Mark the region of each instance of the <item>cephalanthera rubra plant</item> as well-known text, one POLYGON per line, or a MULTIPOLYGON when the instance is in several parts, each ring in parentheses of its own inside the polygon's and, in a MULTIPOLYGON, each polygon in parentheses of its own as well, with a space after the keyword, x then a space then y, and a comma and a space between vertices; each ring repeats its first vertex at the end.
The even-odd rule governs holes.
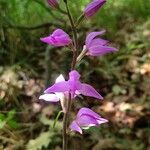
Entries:
MULTIPOLYGON (((71 107, 73 100, 80 95, 92 97, 102 100, 103 98, 91 85, 84 83, 80 81, 80 76, 79 72, 75 68, 77 63, 85 56, 101 56, 108 53, 117 51, 117 49, 113 47, 109 46, 109 41, 103 39, 99 37, 103 35, 106 31, 96 31, 89 33, 85 39, 85 43, 83 45, 83 50, 80 52, 78 48, 78 42, 77 31, 76 29, 80 22, 85 19, 89 19, 96 14, 101 7, 105 4, 106 0, 94 0, 85 7, 84 11, 77 21, 73 20, 73 18, 69 8, 68 1, 64 0, 66 8, 66 14, 70 20, 70 24, 72 29, 73 39, 64 31, 61 29, 57 29, 52 33, 48 36, 44 37, 39 40, 50 45, 56 47, 68 46, 71 50, 73 54, 73 57, 69 74, 69 79, 66 81, 62 74, 57 78, 55 83, 44 91, 44 94, 38 98, 46 101, 53 102, 60 102, 64 114, 63 121, 63 150, 67 150, 67 146, 68 130, 78 132, 82 135, 82 130, 87 129, 92 126, 99 126, 100 124, 108 122, 108 120, 103 118, 99 115, 90 109, 83 107, 78 111, 77 115, 71 123, 69 123, 69 116, 71 107)), ((59 0, 47 0, 48 4, 53 8, 60 10, 59 0)))

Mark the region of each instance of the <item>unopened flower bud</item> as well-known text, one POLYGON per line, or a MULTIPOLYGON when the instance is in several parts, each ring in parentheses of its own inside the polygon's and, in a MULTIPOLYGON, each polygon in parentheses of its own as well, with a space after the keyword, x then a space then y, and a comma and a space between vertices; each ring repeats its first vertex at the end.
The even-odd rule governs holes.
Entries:
POLYGON ((48 4, 53 8, 58 8, 59 7, 58 0, 47 0, 48 4))
POLYGON ((93 0, 92 2, 87 5, 84 11, 85 16, 88 18, 89 18, 95 15, 97 12, 103 5, 106 1, 107 0, 93 0))

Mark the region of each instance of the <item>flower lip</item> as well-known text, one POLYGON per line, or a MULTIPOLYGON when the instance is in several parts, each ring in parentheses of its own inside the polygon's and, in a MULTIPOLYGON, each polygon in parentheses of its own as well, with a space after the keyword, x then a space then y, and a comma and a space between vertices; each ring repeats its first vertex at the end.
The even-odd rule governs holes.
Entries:
MULTIPOLYGON (((54 102, 58 102, 59 100, 63 100, 65 96, 65 94, 60 92, 49 93, 45 92, 43 92, 45 93, 38 98, 41 99, 42 99, 46 101, 54 102)), ((61 74, 56 78, 55 83, 59 83, 60 82, 65 81, 65 80, 62 74, 61 74)))
POLYGON ((42 99, 46 101, 53 102, 58 102, 59 100, 59 98, 54 94, 44 94, 40 96, 39 99, 42 99))
POLYGON ((83 114, 79 117, 81 118, 76 118, 76 120, 79 125, 79 126, 83 127, 87 127, 85 126, 90 127, 92 124, 92 126, 96 126, 99 125, 96 118, 94 116, 87 114, 83 114))

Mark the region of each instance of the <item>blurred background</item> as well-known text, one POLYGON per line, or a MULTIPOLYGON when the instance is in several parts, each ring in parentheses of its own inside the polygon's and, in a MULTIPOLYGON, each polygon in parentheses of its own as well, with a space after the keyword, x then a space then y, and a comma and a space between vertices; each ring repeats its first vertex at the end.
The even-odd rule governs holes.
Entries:
MULTIPOLYGON (((103 37, 107 39, 120 50, 116 53, 110 54, 100 57, 95 58, 89 57, 85 57, 78 66, 78 70, 82 75, 82 81, 89 83, 99 90, 104 97, 104 101, 99 101, 86 97, 83 99, 79 98, 73 105, 72 111, 70 114, 73 119, 79 108, 84 107, 82 106, 91 108, 105 118, 109 120, 109 124, 104 124, 97 128, 93 127, 85 131, 83 135, 71 133, 69 142, 70 150, 150 150, 150 56, 150 0, 107 0, 107 2, 97 15, 92 18, 81 23, 78 29, 78 33, 80 44, 80 51, 82 49, 87 33, 91 31, 106 29, 106 35, 103 37)), ((61 108, 59 104, 47 103, 38 99, 39 96, 48 85, 52 84, 60 73, 67 75, 72 57, 70 50, 66 48, 54 48, 40 42, 40 37, 47 36, 56 28, 62 28, 72 36, 69 23, 68 18, 59 12, 52 9, 47 5, 46 0, 0 0, 0 150, 61 150, 62 138, 61 134, 62 126, 62 117, 61 115, 54 129, 52 127, 54 121, 61 108)), ((81 14, 84 8, 90 1, 88 0, 69 0, 69 4, 75 20, 81 14)), ((60 6, 64 8, 62 1, 60 6)))

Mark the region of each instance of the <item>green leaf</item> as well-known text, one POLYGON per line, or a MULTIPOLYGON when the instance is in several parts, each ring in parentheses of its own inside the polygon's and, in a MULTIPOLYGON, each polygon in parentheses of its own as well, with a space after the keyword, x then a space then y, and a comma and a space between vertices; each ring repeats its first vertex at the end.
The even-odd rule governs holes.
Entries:
POLYGON ((5 119, 6 121, 6 116, 4 114, 0 114, 0 129, 2 129, 6 123, 6 122, 5 119))
POLYGON ((9 120, 13 118, 16 112, 15 110, 10 110, 12 111, 9 111, 7 115, 7 119, 9 120))
POLYGON ((2 121, 6 119, 5 115, 4 114, 0 114, 0 120, 2 121))
POLYGON ((10 127, 16 129, 20 127, 18 123, 14 120, 10 120, 7 122, 10 127))
POLYGON ((59 118, 61 114, 62 112, 63 114, 63 111, 59 111, 55 119, 53 124, 53 128, 55 128, 56 124, 57 123, 59 118))
POLYGON ((6 122, 7 121, 1 121, 0 119, 0 129, 1 129, 5 126, 6 122))

